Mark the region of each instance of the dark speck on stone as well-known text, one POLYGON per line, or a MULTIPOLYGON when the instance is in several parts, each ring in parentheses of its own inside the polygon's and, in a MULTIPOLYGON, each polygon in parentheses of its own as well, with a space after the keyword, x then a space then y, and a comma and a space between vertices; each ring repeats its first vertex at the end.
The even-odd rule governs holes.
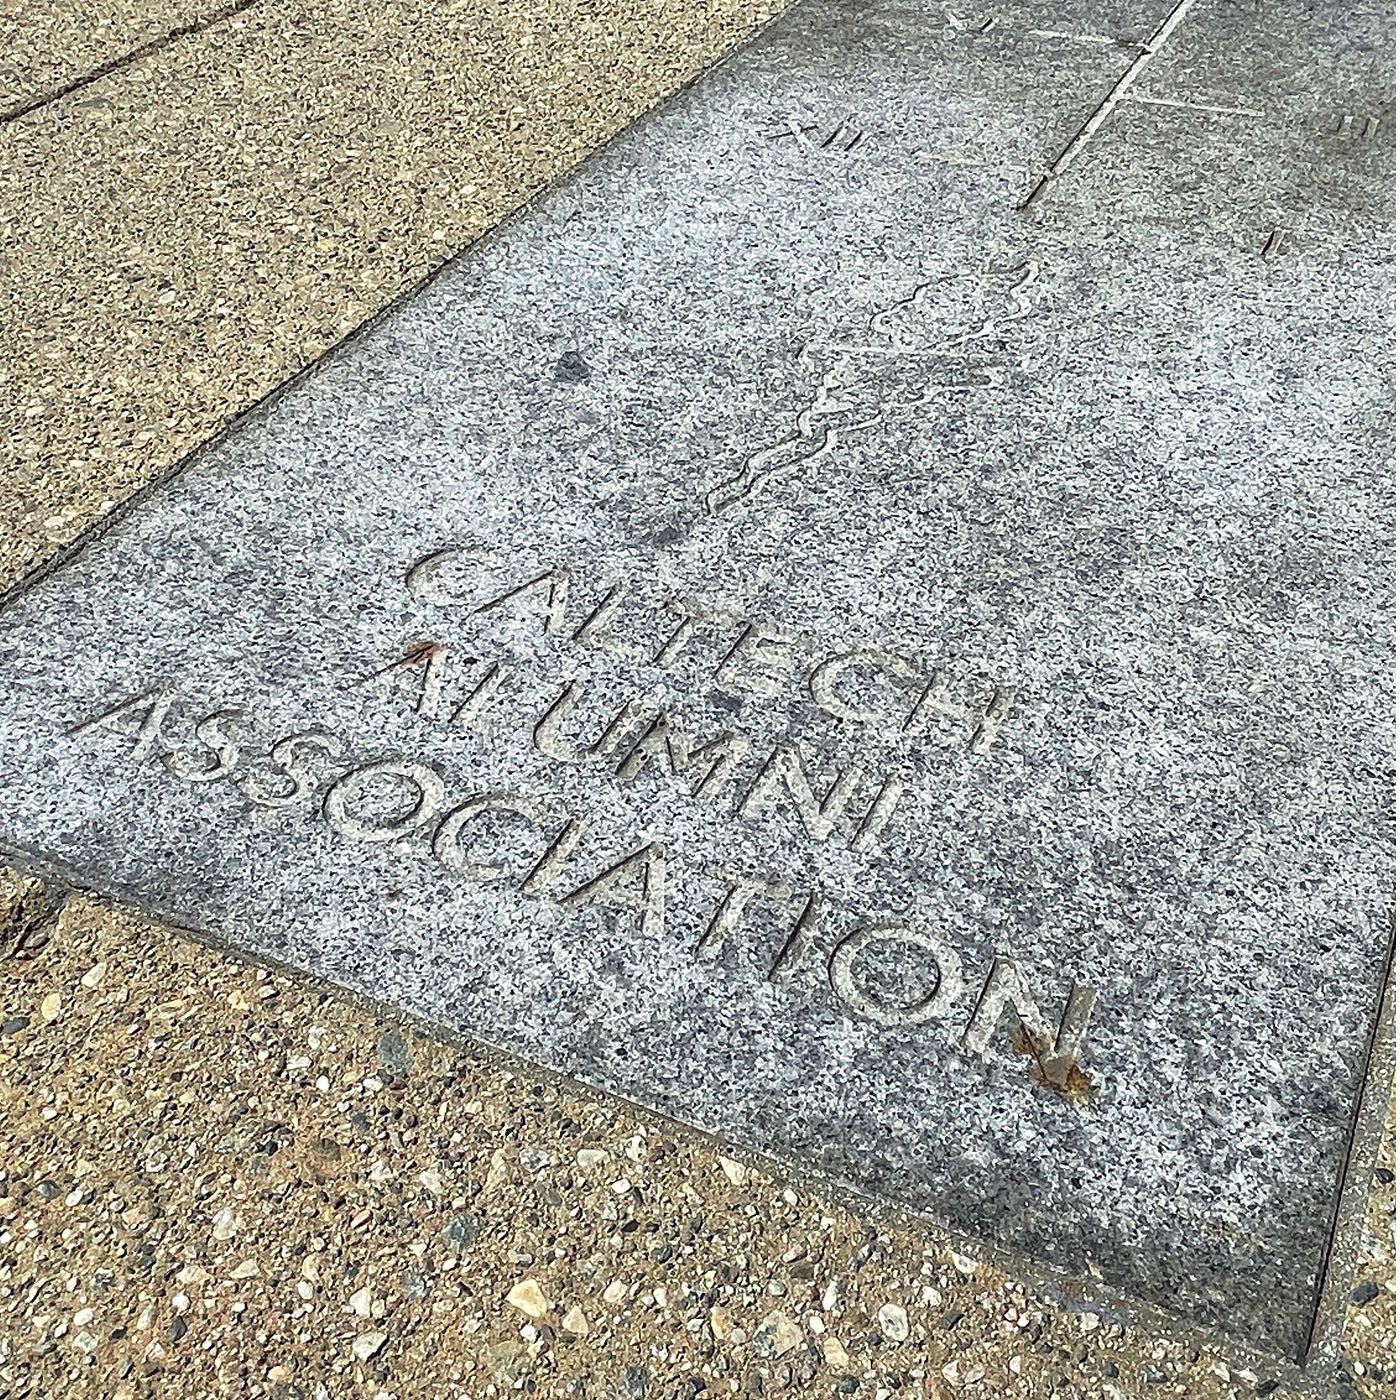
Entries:
POLYGON ((7 1019, 0 1027, 0 1032, 7 1036, 15 1034, 28 1027, 30 1023, 29 1016, 17 1016, 7 1019))
POLYGON ((950 1330, 956 1327, 965 1315, 962 1311, 954 1310, 944 1315, 939 1321, 938 1326, 945 1330, 950 1330))
POLYGON ((644 1367, 628 1366, 623 1369, 621 1379, 625 1394, 635 1400, 639 1400, 646 1395, 647 1387, 647 1373, 644 1367))
POLYGON ((388 1031, 381 1036, 377 1048, 377 1056, 382 1064, 399 1076, 407 1076, 412 1064, 412 1057, 404 1038, 398 1031, 388 1031))
POLYGON ((1255 1393, 1258 1395, 1269 1395, 1279 1389, 1281 1383, 1277 1380, 1264 1380, 1257 1384, 1255 1393))
POLYGON ((1361 1306, 1368 1304, 1377 1297, 1380 1291, 1378 1285, 1373 1282, 1366 1282, 1357 1287, 1351 1295, 1351 1301, 1354 1305, 1361 1306))
POLYGON ((591 380, 592 369, 577 351, 566 351, 560 358, 555 366, 554 377, 556 382, 568 384, 580 384, 591 380))
POLYGON ((473 1243, 480 1233, 480 1223, 477 1217, 469 1213, 460 1213, 452 1218, 443 1231, 443 1239, 448 1246, 455 1249, 461 1249, 473 1243))
POLYGON ((185 1319, 181 1316, 177 1316, 171 1325, 169 1334, 172 1341, 178 1342, 186 1333, 188 1329, 185 1319))

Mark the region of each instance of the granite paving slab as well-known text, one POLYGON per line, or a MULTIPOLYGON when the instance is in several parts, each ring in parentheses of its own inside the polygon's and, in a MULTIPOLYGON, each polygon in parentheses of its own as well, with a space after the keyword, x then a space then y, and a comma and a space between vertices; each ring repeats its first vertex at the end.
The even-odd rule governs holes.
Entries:
POLYGON ((804 0, 757 40, 641 123, 13 598, 0 618, 0 837, 16 858, 312 973, 1011 1251, 1297 1357, 1309 1339, 1390 945, 1390 80, 1382 12, 1194 4, 1024 6, 960 15, 930 4, 804 0))

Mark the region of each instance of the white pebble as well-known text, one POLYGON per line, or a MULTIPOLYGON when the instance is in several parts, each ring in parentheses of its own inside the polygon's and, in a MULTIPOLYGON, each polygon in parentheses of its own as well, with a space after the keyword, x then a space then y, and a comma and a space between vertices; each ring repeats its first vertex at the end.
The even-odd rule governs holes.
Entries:
POLYGON ((352 1345, 352 1353, 362 1362, 367 1362, 381 1350, 387 1340, 387 1335, 381 1332, 368 1332, 357 1337, 352 1345))
POLYGON ((878 1311, 878 1322, 881 1331, 887 1339, 897 1343, 906 1340, 909 1334, 909 1324, 906 1310, 898 1304, 890 1302, 883 1305, 878 1311))

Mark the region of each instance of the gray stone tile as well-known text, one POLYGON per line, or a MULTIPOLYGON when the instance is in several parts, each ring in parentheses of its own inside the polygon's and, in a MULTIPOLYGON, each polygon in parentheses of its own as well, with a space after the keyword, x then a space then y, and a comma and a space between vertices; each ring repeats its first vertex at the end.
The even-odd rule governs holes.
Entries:
POLYGON ((644 121, 359 339, 248 419, 0 614, 0 837, 23 858, 634 1100, 1037 1261, 1296 1355, 1307 1340, 1390 937, 1388 127, 1341 152, 1321 113, 1380 110, 1376 16, 1329 11, 1327 63, 1263 9, 1027 6, 954 18, 942 6, 805 1, 750 47, 644 121), (1250 91, 1251 52, 1267 53, 1268 101, 1250 91))

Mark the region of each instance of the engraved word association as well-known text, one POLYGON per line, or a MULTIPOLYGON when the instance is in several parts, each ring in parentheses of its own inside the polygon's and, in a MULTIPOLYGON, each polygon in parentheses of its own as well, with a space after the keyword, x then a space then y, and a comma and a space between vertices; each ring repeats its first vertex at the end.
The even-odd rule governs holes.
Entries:
MULTIPOLYGON (((596 906, 630 919, 644 940, 661 940, 682 906, 702 912, 693 957, 712 961, 730 943, 776 929, 767 979, 782 986, 809 965, 823 965, 831 991, 850 1012, 884 1026, 909 1026, 950 1016, 970 986, 961 955, 940 932, 903 923, 863 921, 841 929, 833 904, 819 891, 796 891, 770 875, 689 861, 660 841, 629 849, 605 848, 580 814, 563 811, 552 796, 505 790, 450 793, 445 779, 428 763, 405 759, 354 760, 343 736, 321 727, 249 742, 261 725, 242 708, 225 707, 194 717, 192 742, 173 736, 172 713, 187 721, 187 705, 173 689, 158 687, 128 698, 75 726, 74 736, 102 729, 125 737, 133 761, 157 758, 172 775, 191 784, 227 783, 257 808, 307 805, 349 842, 423 848, 454 877, 473 883, 503 883, 572 911, 596 906), (917 956, 932 987, 912 1002, 891 1001, 860 974, 866 959, 917 956)), ((662 712, 648 715, 629 701, 589 744, 565 743, 559 727, 579 698, 573 683, 547 705, 532 728, 534 748, 560 763, 609 762, 617 781, 628 782, 649 765, 680 780, 696 803, 717 799, 749 745, 731 732, 697 743, 662 712)), ((1022 963, 998 955, 980 980, 972 980, 961 1040, 967 1050, 983 1054, 1009 1010, 1048 1082, 1061 1084, 1077 1062, 1096 993, 1073 983, 1058 1022, 1045 1013, 1022 963)), ((935 714, 969 723, 969 747, 985 752, 1010 703, 999 688, 980 714, 949 701, 948 680, 881 653, 849 652, 819 661, 806 678, 813 700, 839 720, 882 718, 835 688, 858 664, 918 685, 906 723, 928 724, 935 714)), ((843 769, 823 797, 816 795, 795 747, 778 743, 740 799, 735 815, 743 819, 782 802, 811 841, 827 841, 865 775, 843 769)), ((436 719, 445 707, 443 646, 432 641, 360 679, 356 686, 387 687, 426 719, 436 719)), ((789 656, 795 640, 766 625, 737 620, 737 635, 719 656, 718 669, 771 695, 779 659, 789 656)), ((533 577, 475 605, 478 614, 533 600, 547 634, 562 631, 568 577, 557 572, 533 577)), ((871 849, 895 809, 901 786, 885 778, 841 840, 857 853, 871 849)), ((492 662, 451 709, 454 723, 480 730, 505 669, 492 662)), ((659 666, 675 662, 710 613, 689 605, 668 614, 679 619, 654 658, 659 666)), ((621 604, 615 588, 568 635, 576 643, 598 638, 621 604)), ((420 601, 446 601, 434 574, 445 558, 436 554, 408 574, 409 588, 420 601)))

